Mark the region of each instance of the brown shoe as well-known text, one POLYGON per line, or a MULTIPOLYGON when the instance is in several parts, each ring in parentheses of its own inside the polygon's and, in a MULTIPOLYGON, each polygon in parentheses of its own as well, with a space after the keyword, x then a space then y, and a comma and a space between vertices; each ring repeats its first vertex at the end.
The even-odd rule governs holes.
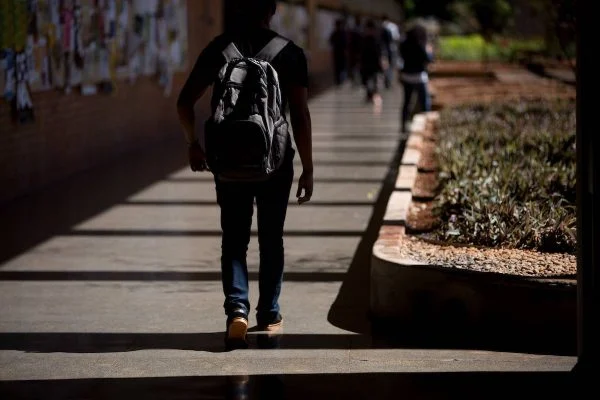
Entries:
POLYGON ((257 325, 257 330, 272 333, 277 333, 281 331, 283 327, 283 319, 282 317, 279 313, 276 318, 274 320, 267 322, 259 322, 257 325))
POLYGON ((282 330, 283 328, 283 321, 282 319, 278 321, 264 326, 262 327, 264 328, 263 330, 267 332, 274 333, 276 333, 282 330))
POLYGON ((248 327, 248 322, 245 318, 239 317, 234 317, 228 325, 227 336, 229 340, 245 340, 246 335, 248 327))
POLYGON ((263 349, 277 349, 281 347, 281 342, 283 334, 283 320, 280 314, 277 319, 269 323, 256 326, 259 333, 257 336, 257 344, 258 348, 263 349))
POLYGON ((236 316, 228 319, 227 326, 225 342, 227 350, 239 349, 243 349, 248 348, 248 344, 246 339, 246 335, 248 330, 248 319, 240 316, 236 316))

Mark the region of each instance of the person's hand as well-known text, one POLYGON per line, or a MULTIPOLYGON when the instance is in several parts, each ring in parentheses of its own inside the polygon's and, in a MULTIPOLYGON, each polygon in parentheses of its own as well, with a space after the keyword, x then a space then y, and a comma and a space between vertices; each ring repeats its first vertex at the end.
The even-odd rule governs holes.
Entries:
POLYGON ((196 141, 195 143, 190 144, 188 150, 188 154, 190 167, 192 171, 205 171, 209 170, 206 159, 206 156, 200 145, 196 141))
POLYGON ((299 179, 297 192, 296 196, 298 200, 298 204, 302 204, 307 202, 311 199, 313 191, 313 175, 312 171, 309 172, 304 170, 299 179))

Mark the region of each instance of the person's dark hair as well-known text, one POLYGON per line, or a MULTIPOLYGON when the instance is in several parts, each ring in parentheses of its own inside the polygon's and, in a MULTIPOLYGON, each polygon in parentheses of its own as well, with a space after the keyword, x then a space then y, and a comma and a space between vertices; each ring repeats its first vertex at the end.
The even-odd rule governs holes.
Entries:
POLYGON ((421 25, 417 24, 409 29, 406 33, 406 42, 411 44, 418 45, 424 47, 426 44, 428 39, 427 35, 427 31, 425 27, 421 25))
POLYGON ((258 26, 269 17, 275 14, 277 7, 277 0, 229 0, 228 5, 232 23, 231 26, 236 29, 241 29, 258 26))
POLYGON ((252 1, 245 1, 251 4, 256 3, 254 7, 252 7, 253 11, 249 14, 254 14, 253 16, 256 20, 260 21, 267 17, 276 13, 277 5, 277 0, 256 0, 252 1))

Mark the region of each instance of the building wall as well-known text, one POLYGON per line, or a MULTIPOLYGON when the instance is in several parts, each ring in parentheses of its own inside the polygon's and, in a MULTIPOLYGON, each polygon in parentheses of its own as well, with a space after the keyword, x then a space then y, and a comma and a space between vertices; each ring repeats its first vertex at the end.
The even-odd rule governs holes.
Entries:
POLYGON ((400 20, 402 16, 400 4, 397 0, 373 0, 369 1, 359 0, 339 0, 342 7, 352 13, 366 15, 374 17, 380 17, 385 15, 394 20, 400 20))
MULTIPOLYGON (((69 95, 57 89, 31 94, 35 119, 28 123, 13 122, 11 106, 0 97, 0 204, 37 190, 80 171, 109 162, 134 150, 182 135, 176 116, 175 107, 176 97, 196 57, 208 42, 223 30, 223 0, 187 0, 187 68, 174 74, 172 93, 167 97, 154 77, 140 77, 132 84, 123 79, 117 80, 114 93, 83 96, 76 87, 69 95)), ((308 43, 306 50, 309 61, 309 72, 313 87, 325 88, 332 80, 330 50, 316 47, 310 29, 308 43)), ((318 7, 343 8, 341 0, 303 0, 296 3, 306 5, 310 18, 315 18, 318 7)), ((206 114, 208 109, 208 98, 204 98, 197 107, 199 114, 206 114)))
MULTIPOLYGON (((166 96, 155 78, 140 76, 134 84, 119 80, 114 93, 82 96, 75 87, 71 94, 66 94, 60 89, 31 94, 35 118, 34 122, 22 124, 14 122, 11 117, 11 108, 7 102, 0 98, 0 204, 74 173, 111 160, 115 157, 149 144, 163 140, 180 132, 176 117, 175 106, 176 97, 186 76, 186 70, 174 74, 173 89, 170 96, 166 96)), ((222 9, 220 0, 187 0, 188 24, 188 66, 192 64, 195 57, 210 40, 221 31, 222 9)))

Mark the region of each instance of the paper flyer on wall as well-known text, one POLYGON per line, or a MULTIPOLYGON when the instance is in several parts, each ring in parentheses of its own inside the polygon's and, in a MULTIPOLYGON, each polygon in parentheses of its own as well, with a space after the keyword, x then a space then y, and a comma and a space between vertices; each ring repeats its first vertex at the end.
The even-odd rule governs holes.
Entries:
POLYGON ((187 53, 187 13, 185 0, 0 0, 0 93, 8 102, 20 96, 19 106, 28 107, 33 102, 29 92, 40 92, 50 90, 62 90, 68 94, 74 91, 87 95, 113 92, 118 80, 127 79, 133 82, 140 76, 148 76, 163 88, 166 96, 171 95, 173 73, 186 67, 187 53))

